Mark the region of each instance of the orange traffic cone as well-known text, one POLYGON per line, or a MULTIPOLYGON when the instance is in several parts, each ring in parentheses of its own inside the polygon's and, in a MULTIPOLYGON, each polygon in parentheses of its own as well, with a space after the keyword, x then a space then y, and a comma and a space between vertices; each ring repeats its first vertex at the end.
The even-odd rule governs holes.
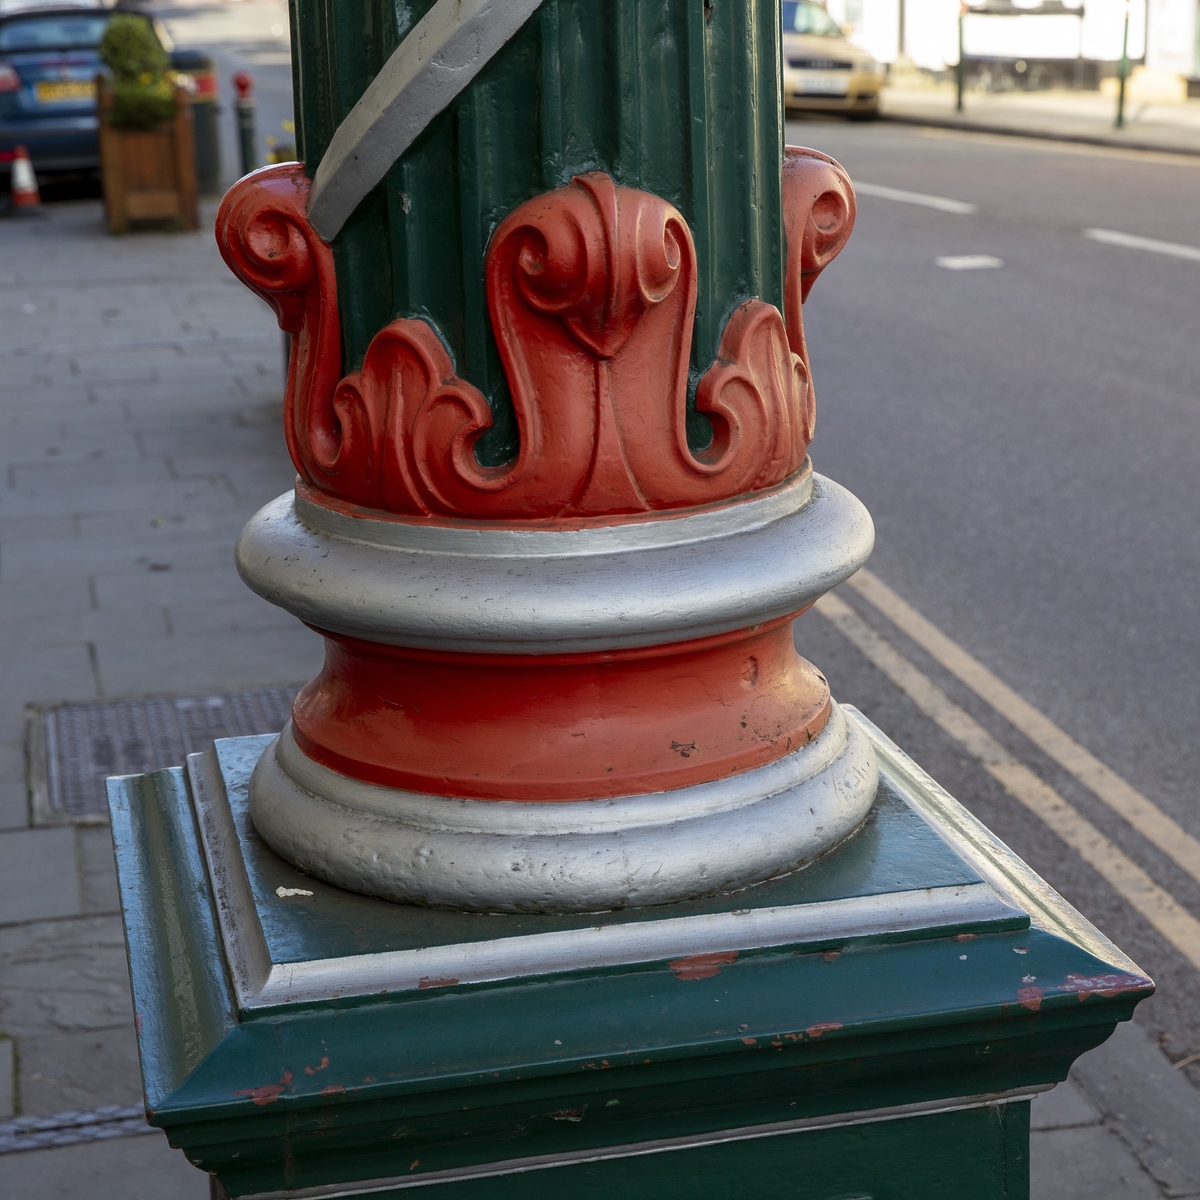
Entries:
POLYGON ((39 212, 42 204, 36 177, 25 146, 16 146, 14 153, 11 178, 11 189, 13 208, 16 214, 31 214, 39 212))

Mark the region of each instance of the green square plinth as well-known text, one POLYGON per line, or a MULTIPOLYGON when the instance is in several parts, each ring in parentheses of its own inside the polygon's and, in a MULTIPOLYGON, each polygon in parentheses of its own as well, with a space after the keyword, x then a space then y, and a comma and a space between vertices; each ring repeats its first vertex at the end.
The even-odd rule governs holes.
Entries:
POLYGON ((328 887, 281 861, 257 837, 247 817, 247 778, 269 738, 229 739, 180 768, 110 781, 111 804, 149 1119, 235 1197, 399 1196, 426 1187, 448 1198, 632 1197, 794 1197, 798 1200, 980 1200, 1028 1196, 1028 1099, 1065 1076, 1074 1057, 1101 1042, 1153 988, 1142 972, 857 712, 846 709, 871 737, 882 763, 879 796, 865 827, 806 871, 731 895, 650 909, 562 917, 464 914, 391 904, 328 887))

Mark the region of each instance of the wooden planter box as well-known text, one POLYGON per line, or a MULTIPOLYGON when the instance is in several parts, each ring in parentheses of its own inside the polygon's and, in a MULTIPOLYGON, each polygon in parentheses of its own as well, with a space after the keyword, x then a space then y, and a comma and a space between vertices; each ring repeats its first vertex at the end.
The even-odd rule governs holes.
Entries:
POLYGON ((107 123, 113 97, 103 76, 97 80, 100 150, 107 223, 112 234, 127 232, 131 222, 152 221, 173 221, 185 229, 198 229, 197 189, 192 112, 185 93, 177 91, 177 110, 175 118, 150 129, 113 128, 107 123))

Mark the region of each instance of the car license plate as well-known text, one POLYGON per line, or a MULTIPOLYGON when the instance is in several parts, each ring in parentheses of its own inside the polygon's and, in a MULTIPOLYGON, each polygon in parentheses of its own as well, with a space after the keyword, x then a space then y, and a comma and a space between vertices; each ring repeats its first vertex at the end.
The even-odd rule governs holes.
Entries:
POLYGON ((89 80, 61 80, 57 81, 40 81, 35 84, 35 98, 40 103, 68 102, 93 99, 95 95, 95 83, 89 80))
POLYGON ((820 95, 847 95, 849 72, 823 73, 815 73, 800 72, 796 90, 797 94, 820 95))

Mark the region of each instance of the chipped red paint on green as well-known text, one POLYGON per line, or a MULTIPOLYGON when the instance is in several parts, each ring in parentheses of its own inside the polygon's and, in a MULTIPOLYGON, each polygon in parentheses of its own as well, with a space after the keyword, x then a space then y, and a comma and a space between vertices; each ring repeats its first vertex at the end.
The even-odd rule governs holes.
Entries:
POLYGON ((695 980, 704 979, 719 974, 722 966, 735 962, 739 956, 737 951, 693 955, 669 961, 668 965, 678 979, 685 980, 695 980))

